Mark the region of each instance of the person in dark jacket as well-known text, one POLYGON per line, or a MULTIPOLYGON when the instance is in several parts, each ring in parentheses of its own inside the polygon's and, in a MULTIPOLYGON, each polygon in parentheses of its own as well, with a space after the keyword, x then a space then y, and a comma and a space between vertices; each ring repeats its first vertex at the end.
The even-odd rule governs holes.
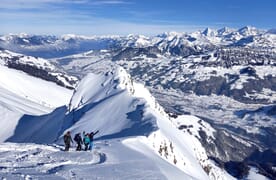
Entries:
POLYGON ((81 151, 82 149, 82 145, 83 143, 82 138, 80 134, 81 133, 79 133, 75 135, 74 140, 77 144, 76 152, 77 151, 81 151))
POLYGON ((92 150, 94 137, 99 131, 98 130, 95 132, 91 132, 89 135, 90 143, 89 144, 89 148, 87 149, 92 150))
POLYGON ((69 151, 71 141, 73 144, 73 141, 71 137, 70 131, 68 131, 63 137, 63 138, 65 145, 65 151, 69 151))

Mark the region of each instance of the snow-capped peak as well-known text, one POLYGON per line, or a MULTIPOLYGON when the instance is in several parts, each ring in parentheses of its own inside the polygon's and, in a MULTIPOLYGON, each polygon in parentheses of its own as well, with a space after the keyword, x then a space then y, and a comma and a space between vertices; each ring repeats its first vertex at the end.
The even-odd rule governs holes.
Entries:
POLYGON ((130 93, 134 93, 133 84, 129 74, 127 74, 125 70, 120 67, 116 67, 118 68, 111 68, 111 70, 106 72, 102 71, 101 71, 96 74, 89 74, 81 80, 82 83, 79 83, 74 94, 74 95, 71 100, 69 110, 78 109, 90 103, 96 102, 101 100, 102 99, 107 96, 111 96, 121 91, 126 90, 130 93))
POLYGON ((217 33, 218 31, 218 35, 223 36, 223 35, 227 35, 235 31, 233 30, 235 29, 232 29, 228 27, 224 27, 220 29, 218 29, 217 33))
POLYGON ((62 40, 66 41, 77 38, 78 36, 74 34, 64 34, 66 35, 62 35, 61 38, 62 40))
POLYGON ((242 35, 244 36, 257 35, 259 31, 259 30, 254 27, 250 26, 246 26, 241 28, 237 31, 242 35))
POLYGON ((210 28, 206 28, 202 33, 203 35, 208 36, 214 37, 215 36, 218 34, 217 31, 210 28))
POLYGON ((270 29, 266 32, 272 34, 276 34, 276 29, 270 29))
POLYGON ((63 36, 62 34, 60 38, 64 41, 75 40, 92 40, 97 38, 97 36, 86 36, 82 35, 70 34, 64 34, 63 36))

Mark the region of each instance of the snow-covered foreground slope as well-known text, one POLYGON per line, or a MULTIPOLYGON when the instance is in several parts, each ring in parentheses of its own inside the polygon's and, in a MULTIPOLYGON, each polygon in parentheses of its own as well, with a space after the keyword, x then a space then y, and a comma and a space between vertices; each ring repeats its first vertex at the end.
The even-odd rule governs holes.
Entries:
POLYGON ((38 78, 33 77, 23 72, 8 68, 5 66, 0 65, 0 112, 1 116, 0 123, 0 127, 3 127, 0 133, 0 140, 1 142, 5 140, 13 135, 16 128, 21 119, 26 115, 33 116, 39 116, 44 114, 48 114, 56 108, 68 103, 72 94, 72 90, 67 89, 59 86, 54 83, 42 80, 38 78))
POLYGON ((184 173, 170 164, 164 161, 158 156, 150 152, 145 146, 141 145, 140 147, 144 147, 144 154, 130 149, 122 144, 118 138, 113 140, 99 141, 95 142, 95 149, 91 152, 77 152, 73 150, 69 152, 60 151, 62 147, 54 145, 20 144, 16 144, 10 143, 0 144, 0 177, 8 179, 100 179, 98 180, 112 179, 116 180, 123 179, 144 179, 163 180, 167 179, 166 177, 161 171, 172 174, 169 177, 176 177, 170 179, 177 179, 177 177, 188 177, 184 173), (148 158, 145 154, 152 155, 152 158, 148 158), (152 161, 154 158, 156 162, 152 161))
POLYGON ((70 129, 73 134, 84 131, 88 132, 96 130, 100 131, 96 138, 96 153, 82 152, 61 152, 53 147, 31 144, 2 144, 0 153, 1 161, 4 165, 0 172, 3 177, 26 177, 27 175, 39 178, 43 176, 51 178, 81 178, 90 179, 97 178, 108 179, 112 178, 125 179, 193 179, 232 179, 227 173, 213 164, 208 158, 206 153, 199 141, 193 134, 178 130, 177 121, 189 121, 192 116, 176 120, 168 116, 146 89, 142 85, 134 83, 123 68, 113 67, 112 71, 100 72, 96 74, 89 74, 80 82, 71 99, 67 113, 65 107, 60 107, 47 114, 41 115, 26 115, 20 119, 12 136, 6 139, 11 142, 55 143, 62 144, 62 134, 70 129), (9 158, 15 158, 16 165, 12 167, 9 158), (6 151, 15 151, 16 157, 6 151), (13 156, 8 158, 5 156, 13 156))

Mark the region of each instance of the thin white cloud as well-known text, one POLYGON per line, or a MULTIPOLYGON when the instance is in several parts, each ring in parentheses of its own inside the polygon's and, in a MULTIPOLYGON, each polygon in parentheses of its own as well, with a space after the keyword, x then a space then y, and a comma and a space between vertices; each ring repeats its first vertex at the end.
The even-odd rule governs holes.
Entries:
POLYGON ((111 5, 124 4, 128 4, 130 3, 126 1, 116 0, 101 0, 103 1, 98 1, 92 2, 92 4, 99 5, 111 5))
MULTIPOLYGON (((20 14, 21 18, 26 19, 20 23, 14 23, 15 20, 20 20, 19 16, 12 14, 5 14, 8 18, 6 22, 2 23, 2 26, 0 30, 0 34, 17 33, 23 32, 33 34, 57 34, 55 35, 74 33, 72 34, 91 35, 116 35, 139 34, 150 35, 164 33, 162 32, 175 31, 184 32, 197 30, 201 29, 206 26, 186 25, 172 24, 168 25, 160 24, 148 24, 138 23, 124 22, 110 19, 106 19, 94 17, 90 17, 85 15, 72 16, 70 13, 65 11, 65 12, 54 13, 48 14, 46 13, 37 15, 30 13, 20 14), (66 19, 63 18, 66 13, 66 19), (79 21, 78 22, 78 18, 83 20, 79 21)), ((4 14, 0 12, 0 16, 4 17, 3 16, 4 14)))
MULTIPOLYGON (((34 34, 64 34, 71 33, 87 35, 93 35, 116 34, 120 35, 133 34, 157 34, 168 31, 179 31, 183 32, 201 29, 207 26, 199 26, 191 24, 189 25, 183 25, 178 22, 164 22, 152 21, 150 25, 142 22, 138 23, 127 21, 121 21, 113 19, 102 18, 92 11, 76 11, 69 8, 64 8, 61 6, 53 8, 44 8, 46 6, 58 3, 76 3, 84 5, 88 3, 96 5, 112 5, 129 3, 129 1, 117 0, 90 1, 86 0, 12 0, 0 0, 6 3, 0 8, 8 8, 8 9, 0 11, 0 17, 3 17, 1 24, 0 34, 14 33, 18 33, 22 32, 34 34), (15 9, 22 9, 23 3, 25 8, 36 8, 40 11, 36 11, 24 9, 19 11, 15 9)), ((146 14, 143 18, 135 17, 139 19, 144 19, 151 14, 146 14)))
POLYGON ((63 3, 68 1, 66 0, 11 0, 1 0, 1 5, 0 7, 3 9, 23 9, 38 8, 43 7, 48 4, 51 3, 63 3))
POLYGON ((116 5, 129 4, 131 3, 126 1, 120 0, 101 0, 103 1, 96 0, 92 1, 88 0, 1 0, 1 4, 0 8, 5 9, 31 9, 42 8, 46 6, 65 5, 71 4, 74 5, 98 5, 96 6, 105 5, 116 5))

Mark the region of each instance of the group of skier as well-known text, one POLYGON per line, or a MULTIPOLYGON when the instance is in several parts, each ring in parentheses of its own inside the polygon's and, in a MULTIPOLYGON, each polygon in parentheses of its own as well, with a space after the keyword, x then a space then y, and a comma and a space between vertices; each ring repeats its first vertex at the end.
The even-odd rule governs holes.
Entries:
MULTIPOLYGON (((74 140, 76 143, 77 144, 76 151, 80 151, 82 150, 86 151, 88 150, 92 150, 94 137, 99 131, 97 129, 97 131, 89 133, 87 133, 83 132, 83 138, 80 133, 75 134, 74 139, 74 140), (84 143, 84 148, 82 148, 82 146, 84 143)), ((68 131, 63 137, 64 142, 65 146, 65 151, 69 151, 70 145, 71 147, 71 141, 73 144, 73 142, 70 131, 68 131)))

